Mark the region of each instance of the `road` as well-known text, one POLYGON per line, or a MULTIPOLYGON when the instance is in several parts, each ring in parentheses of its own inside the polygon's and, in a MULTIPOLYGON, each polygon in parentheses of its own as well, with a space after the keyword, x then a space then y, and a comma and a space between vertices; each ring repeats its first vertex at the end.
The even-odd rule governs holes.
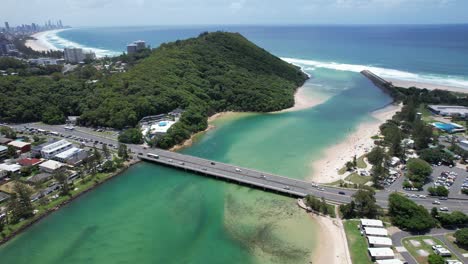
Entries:
MULTIPOLYGON (((302 196, 309 194, 324 198, 329 201, 337 203, 349 203, 356 190, 325 186, 314 187, 312 183, 269 173, 218 162, 160 149, 147 149, 140 145, 126 144, 133 153, 141 153, 141 157, 146 157, 148 153, 153 153, 158 155, 162 158, 156 162, 173 167, 197 172, 234 181, 241 183, 292 195, 295 196, 302 196), (236 172, 237 167, 243 172, 241 173, 236 172), (216 162, 215 166, 211 165, 211 162, 216 162), (183 161, 186 165, 180 166, 183 161), (170 158, 174 162, 169 162, 170 158), (344 194, 339 194, 339 192, 344 192, 344 194)), ((118 145, 117 140, 112 138, 96 134, 78 130, 67 130, 62 126, 55 126, 33 123, 35 124, 24 124, 11 126, 18 130, 24 129, 25 126, 57 132, 66 135, 76 136, 89 139, 107 144, 118 145)), ((468 200, 448 199, 450 200, 441 201, 441 205, 436 205, 439 207, 443 206, 448 207, 451 212, 456 210, 468 213, 468 200)), ((388 205, 388 196, 392 191, 386 190, 376 192, 376 202, 385 209, 388 205)), ((413 200, 428 209, 435 207, 431 202, 435 199, 424 198, 414 198, 413 200)), ((86 145, 93 146, 91 142, 86 145)))

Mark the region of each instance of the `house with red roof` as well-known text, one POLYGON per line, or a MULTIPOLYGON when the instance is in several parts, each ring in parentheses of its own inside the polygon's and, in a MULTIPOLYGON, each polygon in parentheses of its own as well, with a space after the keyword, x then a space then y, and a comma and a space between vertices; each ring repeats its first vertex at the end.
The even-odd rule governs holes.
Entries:
POLYGON ((31 166, 35 166, 39 164, 43 161, 42 159, 30 158, 25 158, 17 161, 18 164, 22 166, 26 166, 30 167, 31 166))

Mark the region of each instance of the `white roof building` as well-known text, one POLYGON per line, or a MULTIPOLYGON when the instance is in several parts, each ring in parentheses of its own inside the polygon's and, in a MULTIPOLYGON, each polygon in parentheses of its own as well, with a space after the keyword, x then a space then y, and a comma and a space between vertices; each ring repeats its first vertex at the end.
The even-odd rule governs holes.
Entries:
POLYGON ((52 160, 47 160, 49 161, 44 162, 39 165, 40 169, 47 172, 53 172, 58 169, 65 165, 64 164, 60 162, 52 160))
POLYGON ((387 259, 383 260, 376 260, 376 264, 403 264, 404 262, 398 259, 387 259))
POLYGON ((383 228, 384 226, 382 221, 381 220, 369 219, 360 219, 360 223, 361 227, 378 227, 383 228))
POLYGON ((388 232, 387 230, 383 228, 365 227, 364 228, 364 232, 366 235, 367 236, 377 236, 384 237, 388 236, 388 232))
POLYGON ((392 249, 390 248, 368 248, 368 251, 370 255, 373 260, 394 259, 395 255, 392 249))
POLYGON ((20 165, 16 164, 8 164, 2 163, 4 164, 0 164, 0 170, 9 171, 7 172, 12 172, 12 173, 20 171, 21 167, 20 165))
POLYGON ((40 152, 41 152, 41 156, 44 158, 49 159, 61 152, 62 152, 69 149, 73 147, 73 145, 69 142, 65 140, 59 140, 43 147, 42 148, 40 152))
POLYGON ((369 245, 372 247, 378 248, 379 247, 391 247, 392 245, 392 241, 390 238, 386 237, 369 236, 367 237, 369 245))
POLYGON ((30 145, 30 143, 21 141, 18 141, 14 140, 16 141, 12 141, 7 145, 12 146, 18 149, 21 149, 26 146, 30 145))

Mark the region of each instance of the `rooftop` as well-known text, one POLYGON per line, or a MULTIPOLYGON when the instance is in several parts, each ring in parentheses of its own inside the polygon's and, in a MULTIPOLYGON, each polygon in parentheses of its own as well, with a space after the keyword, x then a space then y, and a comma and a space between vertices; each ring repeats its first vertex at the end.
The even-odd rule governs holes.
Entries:
POLYGON ((10 141, 12 142, 8 143, 8 145, 18 148, 22 148, 26 146, 31 145, 30 143, 21 141, 10 141))
POLYGON ((0 169, 3 170, 11 172, 16 172, 20 170, 21 168, 21 166, 16 164, 8 164, 2 163, 4 164, 0 164, 0 169))
POLYGON ((56 157, 62 159, 66 159, 84 150, 74 147, 73 147, 60 153, 55 156, 56 157))
POLYGON ((383 222, 381 220, 369 219, 360 219, 360 222, 362 226, 376 226, 383 227, 383 222))
POLYGON ((71 143, 66 140, 61 140, 54 142, 45 146, 43 146, 42 151, 49 153, 49 152, 53 152, 59 149, 65 147, 63 146, 71 145, 71 143))
POLYGON ((52 160, 48 160, 40 164, 39 166, 42 168, 53 170, 55 170, 63 166, 64 165, 63 163, 52 160))
POLYGON ((386 259, 384 260, 376 260, 376 264, 403 264, 403 261, 402 261, 398 259, 386 259))
POLYGON ((373 257, 394 257, 394 253, 392 249, 390 248, 368 248, 369 254, 373 257))
POLYGON ((370 235, 387 236, 388 235, 388 231, 387 230, 383 228, 379 228, 365 227, 364 230, 366 234, 366 235, 370 235))
POLYGON ((32 166, 36 165, 42 161, 41 159, 31 158, 26 158, 19 160, 18 163, 19 164, 22 166, 32 166))
POLYGON ((49 179, 49 178, 53 176, 49 173, 41 173, 37 174, 33 176, 31 176, 28 180, 29 182, 38 183, 36 182, 41 182, 41 181, 49 179))
POLYGON ((369 244, 384 245, 392 246, 392 240, 390 238, 386 237, 381 237, 369 236, 367 237, 369 244))

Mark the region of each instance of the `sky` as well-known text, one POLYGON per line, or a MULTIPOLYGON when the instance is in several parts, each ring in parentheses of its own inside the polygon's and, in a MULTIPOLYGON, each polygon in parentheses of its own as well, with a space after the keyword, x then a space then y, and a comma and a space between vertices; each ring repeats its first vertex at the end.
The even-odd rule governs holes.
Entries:
POLYGON ((61 19, 65 24, 73 26, 115 26, 158 25, 259 24, 432 24, 455 23, 468 23, 468 0, 0 0, 0 22, 8 21, 12 25, 36 23, 42 24, 49 19, 56 20, 61 19))

